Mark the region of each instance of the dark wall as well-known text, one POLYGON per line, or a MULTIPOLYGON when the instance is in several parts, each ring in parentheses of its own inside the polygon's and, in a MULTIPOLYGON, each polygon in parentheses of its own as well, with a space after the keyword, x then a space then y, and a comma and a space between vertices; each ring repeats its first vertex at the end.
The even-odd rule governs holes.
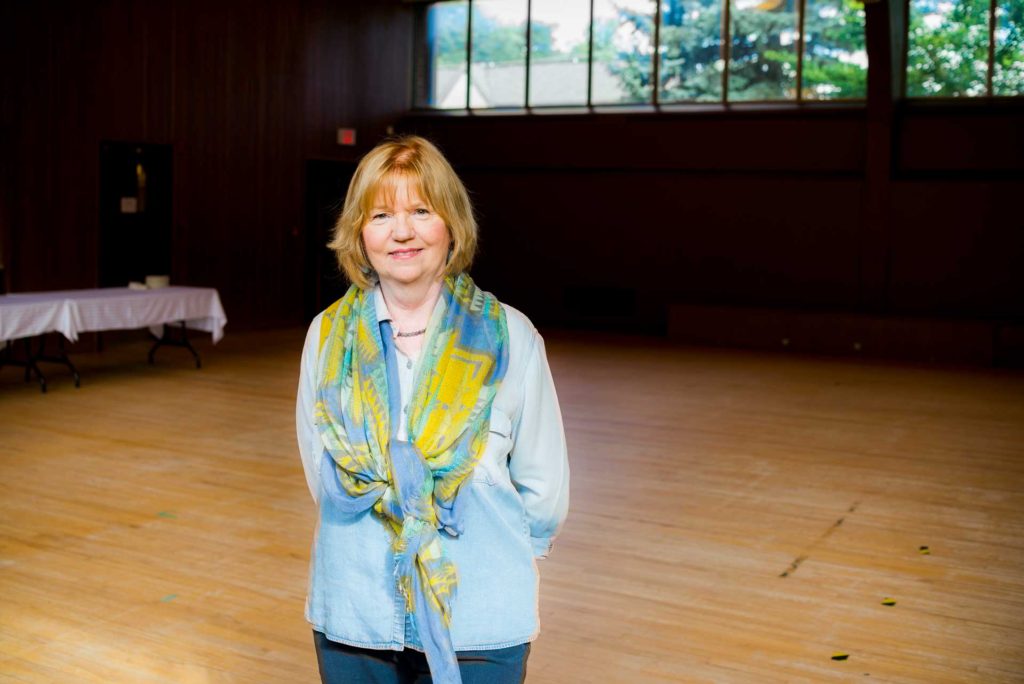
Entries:
POLYGON ((407 90, 387 86, 387 74, 405 78, 410 51, 408 10, 400 5, 336 1, 184 2, 121 1, 4 3, 1 19, 10 38, 4 53, 5 101, 18 103, 5 113, 3 143, 17 171, 5 185, 13 200, 0 216, 5 258, 12 290, 94 287, 97 283, 99 152, 103 140, 165 144, 173 146, 174 188, 172 282, 219 287, 231 323, 244 326, 298 323, 302 317, 304 160, 308 158, 356 158, 406 106, 407 90), (355 149, 337 147, 334 134, 337 126, 357 126, 363 143, 355 149))
MULTIPOLYGON (((709 108, 680 112, 506 115, 408 114, 413 25, 410 3, 327 0, 198 3, 125 1, 4 3, 0 8, 5 99, 0 106, 0 146, 9 172, 0 173, 0 238, 10 285, 18 290, 95 286, 97 275, 99 145, 104 139, 169 144, 174 153, 174 282, 218 286, 234 327, 298 323, 303 317, 305 162, 310 159, 355 160, 394 124, 401 130, 425 132, 447 151, 473 194, 481 219, 483 248, 475 271, 482 283, 541 322, 661 330, 671 304, 773 307, 899 315, 1019 319, 1024 315, 1024 227, 1019 206, 1024 195, 1024 109, 1020 101, 906 106, 891 97, 895 73, 872 71, 868 106, 709 108), (360 144, 354 149, 336 146, 336 127, 357 126, 360 144)), ((872 65, 889 64, 886 15, 870 4, 869 43, 872 65)))
MULTIPOLYGON (((579 115, 411 114, 401 126, 436 139, 463 174, 481 212, 484 250, 477 270, 503 295, 543 321, 663 330, 674 309, 712 308, 721 322, 733 306, 738 329, 748 324, 751 309, 844 312, 854 316, 996 319, 1018 325, 1024 317, 1024 136, 1024 98, 946 103, 907 103, 901 99, 904 4, 895 1, 866 4, 866 41, 870 64, 867 102, 847 105, 692 107, 688 111, 579 115)), ((715 340, 714 330, 683 330, 690 339, 715 340)), ((726 325, 720 330, 723 341, 749 339, 726 325)))
POLYGON ((1004 102, 985 107, 924 106, 902 112, 897 119, 898 131, 892 186, 891 276, 890 299, 893 310, 985 318, 1024 318, 1024 106, 1024 102, 1004 102))
POLYGON ((859 113, 839 110, 786 115, 776 113, 607 115, 521 118, 416 118, 405 123, 437 139, 459 166, 479 208, 483 233, 479 268, 499 282, 503 295, 544 317, 588 324, 634 322, 657 330, 671 301, 816 306, 857 304, 858 230, 861 204, 864 124, 859 113), (617 291, 617 303, 600 315, 587 300, 617 291), (540 272, 545 278, 525 277, 540 272))
POLYGON ((894 108, 884 143, 892 145, 891 162, 873 177, 867 153, 872 135, 864 105, 824 110, 806 109, 572 116, 409 116, 401 125, 434 138, 452 158, 474 196, 481 215, 483 249, 478 270, 495 281, 502 294, 547 320, 619 326, 624 315, 642 326, 659 330, 671 303, 816 309, 908 315, 987 317, 1024 317, 1024 226, 1020 199, 1024 194, 1024 151, 1020 122, 1024 109, 1011 103, 973 108, 894 108), (607 296, 613 289, 633 313, 614 305, 602 318, 579 298, 607 296))

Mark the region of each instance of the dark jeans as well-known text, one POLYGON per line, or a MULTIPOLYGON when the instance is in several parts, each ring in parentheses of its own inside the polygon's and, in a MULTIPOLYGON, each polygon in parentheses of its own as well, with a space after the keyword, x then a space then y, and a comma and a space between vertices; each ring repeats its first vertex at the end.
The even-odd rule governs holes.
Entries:
MULTIPOLYGON (((423 653, 409 649, 398 651, 359 648, 331 641, 314 629, 314 640, 321 679, 324 684, 428 684, 432 682, 426 658, 423 653)), ((504 649, 456 652, 463 684, 523 684, 526 676, 526 664, 531 644, 526 643, 504 649)))

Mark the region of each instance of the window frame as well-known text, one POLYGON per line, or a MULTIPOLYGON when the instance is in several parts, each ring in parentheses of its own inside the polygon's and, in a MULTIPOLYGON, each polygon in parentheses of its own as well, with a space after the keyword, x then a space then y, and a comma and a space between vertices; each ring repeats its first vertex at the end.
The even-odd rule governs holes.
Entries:
POLYGON ((802 84, 806 38, 804 29, 807 0, 797 0, 797 27, 798 35, 795 97, 791 99, 728 100, 730 67, 732 49, 731 12, 733 0, 722 0, 722 37, 719 55, 726 67, 722 71, 722 95, 718 101, 662 100, 660 78, 661 51, 660 46, 662 0, 655 0, 651 98, 648 102, 612 103, 593 104, 594 0, 589 0, 586 104, 530 104, 531 53, 533 0, 526 0, 524 83, 523 106, 472 107, 471 102, 472 80, 472 29, 474 0, 464 0, 467 10, 465 74, 466 90, 462 108, 443 108, 427 106, 421 96, 425 90, 421 84, 432 82, 429 77, 430 65, 423 59, 430 49, 425 42, 427 15, 432 7, 459 0, 434 0, 416 3, 417 15, 414 19, 415 43, 413 53, 412 112, 419 114, 464 115, 555 113, 560 114, 579 113, 626 112, 630 111, 647 112, 700 110, 745 110, 783 106, 797 109, 835 106, 864 108, 867 101, 867 89, 863 97, 818 99, 804 97, 802 84))

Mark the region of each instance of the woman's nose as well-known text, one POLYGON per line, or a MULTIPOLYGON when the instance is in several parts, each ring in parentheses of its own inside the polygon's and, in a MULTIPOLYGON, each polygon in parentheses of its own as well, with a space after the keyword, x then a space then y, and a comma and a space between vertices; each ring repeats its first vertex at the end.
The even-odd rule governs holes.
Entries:
POLYGON ((402 240, 407 239, 412 237, 414 233, 412 223, 411 216, 405 212, 400 212, 395 215, 393 234, 394 239, 402 240))

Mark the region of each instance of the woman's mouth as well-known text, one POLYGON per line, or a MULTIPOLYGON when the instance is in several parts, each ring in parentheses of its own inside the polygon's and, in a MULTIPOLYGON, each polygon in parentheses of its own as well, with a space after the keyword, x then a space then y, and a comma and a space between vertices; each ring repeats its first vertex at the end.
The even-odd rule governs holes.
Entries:
POLYGON ((423 249, 405 249, 403 250, 397 250, 389 253, 389 256, 396 259, 408 259, 413 257, 420 253, 423 249))

